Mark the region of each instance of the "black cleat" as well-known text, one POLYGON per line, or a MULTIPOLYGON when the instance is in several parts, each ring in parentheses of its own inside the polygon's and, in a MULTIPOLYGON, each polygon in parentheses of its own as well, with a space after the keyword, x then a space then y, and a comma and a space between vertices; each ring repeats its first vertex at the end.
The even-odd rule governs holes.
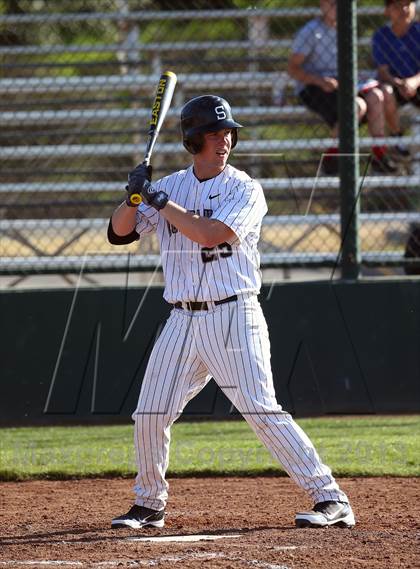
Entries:
POLYGON ((159 511, 136 505, 133 505, 127 514, 114 518, 111 523, 111 528, 123 528, 128 527, 134 529, 139 529, 151 526, 160 528, 164 527, 164 510, 159 511))
POLYGON ((355 526, 355 520, 353 512, 349 504, 344 502, 334 501, 324 501, 316 504, 312 511, 296 513, 295 523, 298 528, 318 528, 330 526, 349 528, 355 526))

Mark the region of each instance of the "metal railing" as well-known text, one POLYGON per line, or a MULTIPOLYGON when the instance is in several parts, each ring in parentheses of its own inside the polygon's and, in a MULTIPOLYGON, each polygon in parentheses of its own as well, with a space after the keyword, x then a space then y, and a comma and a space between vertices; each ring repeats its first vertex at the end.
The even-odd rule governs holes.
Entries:
MULTIPOLYGON (((264 266, 330 266, 336 262, 341 247, 338 234, 339 178, 322 175, 323 153, 336 143, 321 119, 298 100, 287 72, 287 57, 297 30, 320 12, 316 2, 305 8, 135 11, 133 3, 125 2, 125 10, 117 10, 117 0, 107 0, 100 5, 110 11, 95 12, 96 4, 87 0, 85 13, 0 14, 0 30, 13 29, 14 35, 0 33, 0 96, 0 272, 4 274, 87 270, 98 271, 124 270, 128 252, 133 266, 139 270, 156 266, 158 250, 154 239, 116 251, 106 243, 106 220, 123 196, 126 176, 143 152, 151 99, 160 70, 171 64, 179 76, 176 96, 155 151, 155 178, 185 165, 189 161, 179 139, 178 118, 181 105, 191 96, 212 90, 231 100, 234 115, 250 127, 243 130, 231 162, 261 180, 270 210, 262 229, 261 258, 264 266), (60 30, 65 29, 72 42, 60 37, 60 30)), ((395 146, 396 140, 387 135, 372 137, 362 124, 360 128, 361 170, 361 221, 362 265, 405 266, 404 252, 411 230, 418 222, 420 179, 420 120, 414 109, 407 106, 401 114, 406 133, 397 142, 410 148, 411 160, 398 163, 398 170, 390 175, 378 175, 369 167, 372 146, 395 146)), ((360 35, 358 39, 360 66, 366 78, 374 73, 368 54, 373 30, 385 23, 382 1, 374 6, 359 6, 360 35)))

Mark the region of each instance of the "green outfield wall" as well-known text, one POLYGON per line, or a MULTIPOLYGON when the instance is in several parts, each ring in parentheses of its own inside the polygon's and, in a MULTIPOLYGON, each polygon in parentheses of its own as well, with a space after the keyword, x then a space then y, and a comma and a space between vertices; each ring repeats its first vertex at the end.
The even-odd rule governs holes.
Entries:
MULTIPOLYGON (((0 291, 1 341, 0 424, 37 424, 128 421, 135 405, 148 357, 171 307, 162 300, 162 287, 144 288, 115 288, 0 291)), ((263 287, 260 300, 269 325, 275 388, 279 402, 296 416, 360 413, 399 413, 420 411, 420 279, 349 282, 319 282, 270 285, 263 287)), ((184 418, 224 418, 235 415, 235 411, 213 381, 186 408, 184 418)))

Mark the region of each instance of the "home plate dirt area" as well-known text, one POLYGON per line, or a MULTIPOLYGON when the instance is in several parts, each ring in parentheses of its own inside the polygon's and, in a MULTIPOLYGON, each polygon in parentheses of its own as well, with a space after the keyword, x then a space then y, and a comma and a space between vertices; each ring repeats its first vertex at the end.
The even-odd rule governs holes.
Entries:
POLYGON ((111 518, 127 511, 132 503, 132 479, 93 479, 58 481, 9 482, 0 484, 1 514, 0 567, 22 568, 27 567, 73 567, 90 568, 159 566, 165 568, 260 568, 264 569, 331 568, 420 568, 420 478, 344 478, 340 483, 351 499, 358 523, 354 529, 298 529, 294 527, 294 513, 312 506, 307 498, 290 479, 281 477, 239 478, 185 478, 170 480, 170 500, 167 507, 166 525, 163 529, 131 530, 110 528, 111 518))

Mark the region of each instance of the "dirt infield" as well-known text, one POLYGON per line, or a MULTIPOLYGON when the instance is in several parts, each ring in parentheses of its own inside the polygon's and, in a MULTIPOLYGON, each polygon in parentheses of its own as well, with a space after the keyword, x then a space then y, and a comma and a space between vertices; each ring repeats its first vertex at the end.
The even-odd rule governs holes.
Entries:
POLYGON ((131 480, 121 479, 62 481, 40 481, 0 484, 0 496, 2 505, 0 551, 0 567, 79 567, 88 568, 160 566, 165 568, 180 567, 293 569, 302 568, 420 568, 420 478, 350 478, 341 480, 341 485, 351 498, 358 523, 354 529, 294 529, 294 512, 311 506, 304 494, 287 478, 226 478, 174 479, 170 481, 170 501, 167 508, 166 527, 162 530, 110 530, 110 518, 126 511, 132 503, 131 480), (157 541, 144 541, 137 538, 163 538, 157 541))

